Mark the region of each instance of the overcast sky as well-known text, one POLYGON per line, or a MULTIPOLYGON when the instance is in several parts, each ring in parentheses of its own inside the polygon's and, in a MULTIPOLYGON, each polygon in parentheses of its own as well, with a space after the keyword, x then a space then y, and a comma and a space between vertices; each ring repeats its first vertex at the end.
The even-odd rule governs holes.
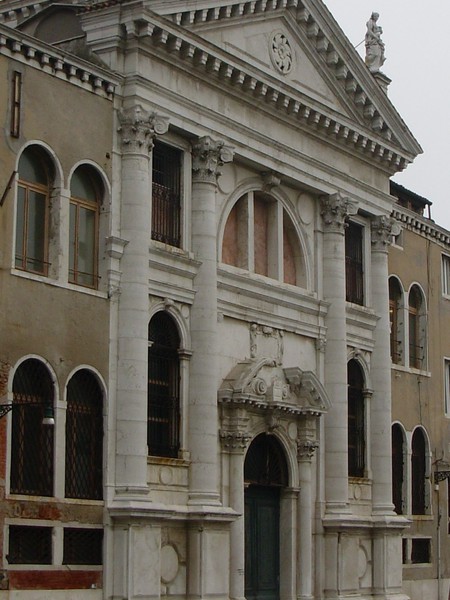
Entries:
MULTIPOLYGON (((393 177, 395 181, 432 201, 431 216, 441 226, 450 229, 450 34, 450 0, 431 0, 429 4, 419 0, 324 0, 326 5, 354 46, 364 39, 366 24, 373 10, 381 15, 378 23, 383 29, 383 38, 386 48, 386 61, 381 70, 393 81, 389 87, 389 97, 422 147, 423 153, 401 173, 393 177)), ((361 56, 365 55, 364 42, 357 49, 361 56)))

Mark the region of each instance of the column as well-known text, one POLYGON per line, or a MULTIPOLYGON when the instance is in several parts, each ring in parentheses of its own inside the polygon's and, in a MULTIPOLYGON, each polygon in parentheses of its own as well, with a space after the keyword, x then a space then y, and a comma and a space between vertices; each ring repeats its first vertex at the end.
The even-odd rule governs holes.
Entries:
POLYGON ((219 505, 218 480, 218 417, 217 394, 218 379, 217 356, 218 349, 217 328, 217 248, 216 198, 217 180, 220 165, 232 160, 232 150, 221 141, 215 141, 208 137, 203 137, 193 144, 192 205, 192 249, 196 259, 200 264, 194 281, 195 297, 191 312, 191 336, 193 353, 190 366, 189 423, 189 449, 191 457, 189 492, 189 503, 195 505, 219 505))
POLYGON ((381 515, 393 513, 391 476, 392 472, 391 431, 391 371, 388 272, 388 249, 392 235, 393 221, 388 217, 380 216, 372 219, 372 251, 371 255, 372 277, 372 298, 374 311, 379 318, 374 333, 374 347, 371 360, 371 370, 373 393, 371 404, 370 432, 373 482, 372 487, 372 501, 373 513, 381 515))
POLYGON ((348 433, 347 369, 346 318, 345 245, 344 233, 346 217, 356 212, 356 206, 340 194, 335 194, 322 198, 323 238, 323 286, 324 300, 329 303, 328 312, 326 317, 327 337, 325 353, 325 384, 332 406, 324 417, 325 425, 325 489, 326 511, 330 513, 339 513, 348 508, 348 433))
MULTIPOLYGON (((311 462, 316 449, 318 448, 318 443, 315 441, 304 439, 297 442, 297 451, 299 471, 299 486, 300 490, 298 502, 298 544, 299 554, 297 574, 297 600, 311 600, 313 597, 313 545, 312 526, 313 518, 312 495, 312 467, 311 462)), ((310 424, 310 429, 315 429, 315 423, 313 428, 310 424)))
POLYGON ((118 313, 117 417, 116 430, 116 489, 124 493, 147 493, 147 371, 149 305, 148 296, 148 267, 151 224, 151 179, 150 158, 154 135, 166 132, 168 126, 166 120, 143 110, 139 105, 120 111, 119 116, 122 153, 121 188, 121 236, 127 243, 121 261, 122 274, 118 313))

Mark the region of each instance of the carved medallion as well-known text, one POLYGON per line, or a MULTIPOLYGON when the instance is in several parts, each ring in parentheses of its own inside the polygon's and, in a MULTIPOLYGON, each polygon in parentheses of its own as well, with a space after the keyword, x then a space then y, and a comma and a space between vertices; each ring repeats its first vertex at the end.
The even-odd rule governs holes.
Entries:
POLYGON ((282 74, 287 74, 292 70, 293 62, 293 53, 288 39, 284 33, 278 32, 272 35, 270 43, 270 53, 273 64, 282 74))

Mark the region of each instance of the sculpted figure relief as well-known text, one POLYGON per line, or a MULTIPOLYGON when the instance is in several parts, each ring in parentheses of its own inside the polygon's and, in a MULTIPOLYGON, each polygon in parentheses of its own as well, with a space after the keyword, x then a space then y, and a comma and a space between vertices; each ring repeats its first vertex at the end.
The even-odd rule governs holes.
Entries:
POLYGON ((366 53, 365 62, 371 72, 374 73, 378 72, 385 61, 385 45, 381 39, 381 35, 383 32, 382 28, 377 23, 380 14, 373 12, 367 24, 367 31, 365 37, 365 41, 366 53))

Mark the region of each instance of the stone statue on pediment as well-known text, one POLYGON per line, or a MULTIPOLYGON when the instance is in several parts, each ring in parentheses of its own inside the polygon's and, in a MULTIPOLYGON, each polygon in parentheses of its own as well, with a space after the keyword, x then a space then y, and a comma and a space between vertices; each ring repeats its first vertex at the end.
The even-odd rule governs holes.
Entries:
POLYGON ((379 13, 373 12, 367 24, 367 31, 365 37, 365 41, 366 53, 365 62, 367 66, 372 73, 376 73, 380 71, 381 67, 385 61, 385 46, 381 38, 383 31, 381 27, 377 24, 379 17, 379 13))

